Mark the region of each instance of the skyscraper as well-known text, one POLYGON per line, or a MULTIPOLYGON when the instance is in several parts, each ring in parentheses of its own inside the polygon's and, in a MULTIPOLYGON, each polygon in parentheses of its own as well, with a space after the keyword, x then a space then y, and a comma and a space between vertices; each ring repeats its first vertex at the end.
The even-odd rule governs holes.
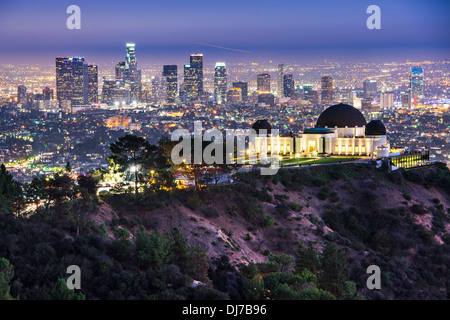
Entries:
POLYGON ((117 65, 115 67, 115 74, 116 80, 118 80, 124 82, 127 80, 126 74, 128 69, 125 61, 119 61, 117 65))
POLYGON ((126 46, 127 51, 126 58, 127 66, 128 64, 129 68, 132 72, 137 70, 137 65, 135 51, 135 44, 133 43, 127 43, 126 46))
POLYGON ((242 97, 242 101, 247 101, 248 99, 248 86, 247 82, 243 82, 239 81, 241 82, 235 82, 231 85, 233 85, 233 88, 237 88, 241 89, 242 97))
POLYGON ((87 65, 84 64, 85 60, 83 57, 74 57, 69 59, 72 61, 73 82, 72 87, 72 105, 84 105, 87 97, 87 65))
POLYGON ((183 86, 186 93, 186 98, 188 103, 189 102, 197 99, 198 97, 198 92, 195 88, 196 84, 196 71, 189 63, 188 65, 184 65, 184 82, 183 86))
POLYGON ((87 69, 88 71, 88 96, 87 103, 89 104, 98 103, 98 67, 95 65, 88 65, 87 69))
POLYGON ((190 57, 190 68, 192 69, 193 75, 193 85, 191 89, 191 95, 190 93, 191 100, 194 100, 201 99, 203 92, 203 54, 191 54, 190 57))
POLYGON ((71 101, 72 99, 73 71, 72 73, 72 61, 67 57, 56 57, 56 91, 57 99, 61 105, 62 101, 66 100, 71 101))
POLYGON ((18 86, 17 95, 18 99, 18 103, 23 104, 25 104, 27 101, 27 93, 26 95, 27 87, 24 85, 20 85, 18 86))
POLYGON ((373 79, 368 79, 363 82, 363 97, 366 98, 372 98, 376 96, 377 94, 377 80, 373 79))
POLYGON ((268 74, 261 74, 257 75, 257 90, 259 94, 266 93, 270 93, 270 75, 268 74))
POLYGON ((411 101, 411 105, 417 106, 419 104, 423 104, 425 99, 424 90, 424 72, 422 67, 416 67, 411 67, 409 71, 409 92, 411 101))
POLYGON ((322 105, 327 106, 331 105, 331 104, 333 100, 333 78, 330 76, 325 76, 321 78, 321 93, 322 105))
POLYGON ((214 97, 217 104, 222 104, 226 103, 227 97, 227 83, 226 66, 224 62, 218 62, 215 64, 214 83, 214 97))
POLYGON ((166 96, 167 102, 172 103, 174 103, 177 96, 178 87, 177 76, 177 65, 164 65, 163 68, 163 77, 165 77, 166 83, 166 96))
POLYGON ((294 93, 294 81, 292 75, 293 74, 286 74, 284 75, 283 76, 283 96, 286 97, 291 97, 294 93))
POLYGON ((279 97, 283 97, 284 95, 284 76, 286 73, 286 65, 284 64, 279 64, 278 67, 277 89, 278 98, 279 97))

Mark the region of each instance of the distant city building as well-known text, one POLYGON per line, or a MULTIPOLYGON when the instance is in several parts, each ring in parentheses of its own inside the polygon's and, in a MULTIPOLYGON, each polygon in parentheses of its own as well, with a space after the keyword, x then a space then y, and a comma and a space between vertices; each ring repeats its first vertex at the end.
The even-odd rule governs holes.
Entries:
POLYGON ((313 89, 313 85, 304 85, 303 88, 303 99, 310 102, 314 105, 317 105, 319 102, 319 98, 318 91, 313 89))
POLYGON ((72 101, 73 86, 73 82, 72 61, 67 57, 56 57, 56 91, 57 99, 61 105, 63 100, 72 101))
POLYGON ((24 85, 19 85, 18 88, 17 93, 18 103, 23 104, 27 103, 27 87, 24 85))
POLYGON ((217 104, 222 104, 226 103, 227 97, 226 98, 227 92, 227 79, 226 66, 224 62, 218 62, 215 64, 214 83, 214 98, 217 104))
POLYGON ((292 75, 293 74, 286 74, 284 75, 283 76, 283 96, 286 97, 292 97, 294 93, 294 81, 292 75))
POLYGON ((411 103, 410 94, 408 93, 402 93, 401 96, 401 102, 402 108, 409 108, 411 107, 411 103))
POLYGON ((233 89, 240 89, 241 91, 242 97, 242 101, 244 101, 244 102, 248 100, 248 84, 249 83, 240 81, 241 82, 233 82, 233 89))
POLYGON ((124 82, 128 81, 127 76, 126 76, 128 71, 127 66, 125 61, 119 61, 117 65, 115 67, 115 74, 116 80, 119 80, 124 82))
POLYGON ((98 71, 97 66, 85 64, 85 59, 82 57, 74 57, 70 58, 64 57, 56 57, 56 89, 57 99, 60 104, 61 105, 64 100, 69 100, 71 106, 85 105, 97 100, 98 92, 98 71))
POLYGON ((195 100, 200 99, 202 98, 203 90, 203 54, 191 54, 190 57, 190 65, 192 76, 193 84, 191 88, 190 96, 191 100, 195 100))
POLYGON ((53 89, 51 89, 48 87, 47 87, 42 90, 43 100, 53 100, 53 89))
POLYGON ((98 67, 95 65, 88 65, 87 69, 88 71, 88 96, 87 103, 89 104, 93 104, 98 103, 98 67))
POLYGON ((130 90, 122 86, 122 82, 115 80, 108 80, 104 79, 102 86, 102 102, 104 103, 111 104, 117 106, 130 103, 130 90))
POLYGON ((127 50, 126 59, 126 68, 125 77, 125 81, 126 85, 130 87, 130 99, 137 102, 140 101, 142 87, 141 74, 141 70, 138 69, 137 64, 136 58, 135 43, 127 43, 126 46, 127 50))
POLYGON ((363 82, 363 97, 366 98, 372 98, 376 96, 377 94, 377 80, 372 79, 368 79, 363 82))
POLYGON ((177 96, 178 88, 178 84, 177 65, 164 65, 163 68, 163 77, 165 77, 166 87, 166 98, 167 102, 172 103, 174 103, 177 96))
POLYGON ((285 64, 279 64, 278 67, 277 87, 277 91, 278 97, 282 97, 285 96, 284 91, 285 86, 284 83, 284 76, 286 73, 286 69, 287 69, 285 64))
POLYGON ((198 90, 195 89, 197 83, 196 80, 196 71, 189 63, 188 65, 184 65, 184 83, 183 85, 186 96, 186 102, 189 102, 197 99, 198 97, 198 90))
POLYGON ((322 105, 327 106, 328 106, 332 103, 333 99, 333 78, 330 76, 325 76, 321 78, 321 101, 322 105))
POLYGON ((275 104, 275 98, 273 94, 269 93, 258 94, 258 103, 263 103, 271 107, 273 107, 275 104))
POLYGON ((412 105, 416 106, 420 104, 423 104, 425 99, 424 90, 424 72, 422 67, 411 67, 409 71, 409 90, 411 102, 411 107, 412 105))
POLYGON ((270 93, 270 75, 268 74, 261 74, 257 75, 257 90, 259 94, 266 93, 270 93))
POLYGON ((232 89, 227 92, 227 102, 232 103, 237 103, 242 102, 242 96, 243 98, 242 89, 238 87, 233 87, 232 89))
POLYGON ((394 93, 388 92, 384 93, 383 92, 380 96, 380 107, 383 109, 388 109, 393 107, 394 105, 394 93))
POLYGON ((162 102, 167 101, 167 90, 166 77, 161 76, 163 77, 154 77, 151 82, 152 84, 152 100, 155 102, 162 102))

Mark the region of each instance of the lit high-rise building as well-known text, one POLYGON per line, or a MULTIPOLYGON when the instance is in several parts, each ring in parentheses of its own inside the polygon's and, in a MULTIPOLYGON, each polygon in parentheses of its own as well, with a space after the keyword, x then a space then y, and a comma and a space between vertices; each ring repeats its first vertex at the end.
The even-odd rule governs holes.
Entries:
POLYGON ((191 72, 193 72, 193 84, 191 88, 190 97, 191 100, 194 100, 201 99, 203 92, 203 54, 191 54, 190 57, 190 64, 191 72))
POLYGON ((294 93, 294 81, 292 75, 293 74, 285 74, 283 77, 283 96, 286 97, 291 97, 294 93))
POLYGON ((87 69, 88 73, 87 72, 88 82, 88 96, 87 103, 90 104, 98 103, 98 67, 95 65, 88 65, 87 69))
POLYGON ((411 105, 417 106, 419 104, 423 104, 425 99, 424 90, 424 72, 422 67, 411 67, 409 71, 409 92, 411 101, 411 105))
POLYGON ((72 61, 67 57, 56 57, 56 91, 57 99, 61 105, 62 101, 66 100, 71 102, 72 98, 73 87, 73 82, 72 61))
POLYGON ((53 100, 53 89, 51 89, 48 87, 47 87, 42 90, 43 100, 53 100))
POLYGON ((69 59, 72 61, 73 82, 72 85, 72 106, 77 105, 83 105, 87 103, 87 97, 88 93, 87 86, 88 88, 87 81, 88 80, 87 73, 87 65, 83 63, 86 61, 83 57, 74 57, 69 59))
POLYGON ((248 99, 248 84, 247 82, 243 82, 239 81, 241 82, 233 82, 233 88, 239 88, 242 95, 242 101, 247 101, 248 99))
POLYGON ((227 97, 227 81, 226 66, 224 62, 218 62, 215 64, 214 83, 214 97, 217 104, 222 104, 226 103, 227 97))
POLYGON ((277 89, 277 91, 278 97, 282 97, 285 96, 284 93, 284 76, 286 73, 286 69, 287 69, 285 64, 279 64, 278 67, 277 89))
POLYGON ((174 103, 177 96, 178 87, 177 74, 177 65, 164 65, 163 68, 163 77, 165 77, 166 83, 166 96, 167 102, 172 103, 174 103))
POLYGON ((115 67, 115 74, 116 80, 119 80, 124 82, 127 80, 126 73, 128 69, 125 61, 119 61, 117 65, 115 67))
POLYGON ((333 101, 333 78, 330 76, 323 76, 321 79, 321 101, 322 105, 326 106, 330 106, 333 101))
POLYGON ((17 95, 18 99, 18 103, 23 104, 25 104, 27 101, 27 93, 26 95, 27 87, 24 85, 20 85, 18 86, 17 95))
POLYGON ((270 93, 270 75, 268 74, 261 74, 257 75, 257 90, 259 94, 268 93, 270 93))
POLYGON ((372 98, 376 96, 377 94, 377 80, 373 79, 368 79, 363 82, 363 97, 366 98, 372 98))
POLYGON ((188 102, 195 100, 198 98, 198 93, 194 88, 196 85, 196 74, 195 69, 188 64, 189 65, 184 65, 184 90, 186 93, 186 97, 188 102))
POLYGON ((127 50, 126 59, 127 64, 132 72, 137 70, 137 65, 135 51, 135 44, 133 43, 127 43, 126 46, 127 50))

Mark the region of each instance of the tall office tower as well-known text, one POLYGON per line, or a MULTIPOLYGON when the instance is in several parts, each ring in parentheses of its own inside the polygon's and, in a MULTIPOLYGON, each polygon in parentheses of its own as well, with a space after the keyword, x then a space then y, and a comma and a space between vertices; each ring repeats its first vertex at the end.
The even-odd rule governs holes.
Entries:
POLYGON ((72 85, 72 105, 82 105, 86 104, 87 100, 87 65, 83 63, 86 61, 83 57, 74 57, 69 59, 72 61, 73 82, 72 85))
POLYGON ((23 104, 25 104, 27 101, 27 96, 26 92, 27 88, 25 85, 19 85, 17 91, 18 103, 23 104))
POLYGON ((174 103, 177 96, 178 87, 177 76, 177 65, 164 65, 163 68, 163 77, 165 77, 166 83, 166 90, 167 102, 172 103, 174 103))
POLYGON ((196 70, 190 65, 184 65, 184 90, 186 93, 186 101, 189 102, 197 99, 198 97, 198 92, 195 87, 197 83, 196 80, 197 79, 196 74, 196 70))
POLYGON ((363 82, 363 97, 366 98, 372 98, 376 96, 377 94, 377 80, 373 79, 368 79, 363 82))
POLYGON ((128 64, 129 68, 132 72, 137 70, 137 65, 135 51, 135 44, 133 43, 127 43, 126 46, 127 51, 126 58, 127 66, 128 64))
POLYGON ((88 65, 87 69, 88 85, 88 92, 87 103, 90 104, 98 103, 98 67, 95 65, 88 65))
POLYGON ((279 64, 278 67, 277 89, 277 91, 278 97, 282 97, 285 96, 284 93, 284 76, 286 73, 286 69, 287 69, 285 64, 279 64))
POLYGON ((226 103, 227 99, 227 79, 226 66, 224 62, 218 62, 215 64, 214 83, 214 97, 217 104, 222 104, 226 103))
POLYGON ((125 61, 119 61, 117 65, 115 67, 115 74, 116 80, 118 80, 124 82, 127 80, 126 73, 128 69, 125 61))
POLYGON ((191 100, 194 100, 201 99, 203 92, 203 54, 191 54, 190 57, 190 66, 193 70, 194 74, 194 84, 192 88, 191 96, 191 100))
POLYGON ((268 93, 270 93, 270 75, 268 74, 261 74, 257 75, 257 90, 259 94, 268 93))
POLYGON ((424 90, 424 72, 422 67, 411 67, 409 71, 409 92, 411 101, 411 105, 417 106, 419 104, 423 104, 425 99, 424 90))
POLYGON ((380 107, 384 109, 388 109, 393 107, 394 105, 394 93, 390 92, 385 92, 387 93, 382 93, 380 96, 380 107))
POLYGON ((333 101, 333 78, 330 76, 325 76, 321 78, 321 101, 322 105, 327 106, 331 105, 333 101))
POLYGON ((68 57, 56 57, 56 91, 57 99, 60 105, 65 100, 72 101, 73 83, 72 60, 71 61, 68 57))
MULTIPOLYGON (((140 101, 141 93, 142 89, 141 70, 138 69, 135 51, 135 43, 127 43, 126 46, 127 51, 126 56, 126 62, 125 71, 123 74, 123 80, 130 90, 131 99, 134 101, 140 101)), ((119 62, 119 72, 122 66, 119 62)))
POLYGON ((43 100, 53 100, 53 89, 51 89, 48 87, 47 87, 42 90, 43 100))
POLYGON ((286 97, 291 97, 294 93, 294 81, 292 75, 293 74, 285 74, 283 77, 283 96, 286 97))
POLYGON ((248 99, 248 86, 247 82, 243 82, 239 81, 241 82, 233 82, 233 89, 236 88, 237 88, 241 89, 242 97, 242 101, 247 101, 248 99))

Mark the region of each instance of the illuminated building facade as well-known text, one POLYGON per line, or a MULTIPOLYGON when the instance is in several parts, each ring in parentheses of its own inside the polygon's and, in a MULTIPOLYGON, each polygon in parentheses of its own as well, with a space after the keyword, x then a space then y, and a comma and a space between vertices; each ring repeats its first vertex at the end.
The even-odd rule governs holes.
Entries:
POLYGON ((285 89, 284 82, 284 76, 286 73, 286 65, 284 64, 280 64, 278 65, 277 84, 277 91, 278 97, 282 97, 285 96, 284 93, 284 87, 285 89))
POLYGON ((240 81, 241 82, 234 82, 232 83, 233 87, 233 89, 237 88, 241 90, 242 98, 241 100, 245 102, 246 101, 248 100, 248 84, 249 83, 240 81))
POLYGON ((227 99, 227 81, 226 66, 224 62, 217 62, 215 66, 214 81, 214 97, 217 104, 222 104, 226 103, 227 99))
POLYGON ((292 75, 293 74, 285 74, 283 77, 283 96, 285 97, 289 97, 293 96, 294 92, 294 81, 292 75))
POLYGON ((420 104, 423 104, 425 99, 424 90, 424 72, 422 67, 411 67, 409 71, 409 91, 410 95, 411 107, 412 105, 416 106, 420 104))
POLYGON ((262 94, 265 93, 270 93, 270 75, 268 74, 260 74, 258 75, 257 76, 257 89, 258 93, 262 94))
POLYGON ((178 89, 177 72, 177 65, 164 65, 163 68, 163 77, 165 77, 166 87, 166 101, 170 103, 174 103, 177 96, 178 89))
POLYGON ((325 76, 321 78, 321 101, 322 105, 327 106, 328 106, 332 103, 333 99, 333 78, 330 76, 325 76))

